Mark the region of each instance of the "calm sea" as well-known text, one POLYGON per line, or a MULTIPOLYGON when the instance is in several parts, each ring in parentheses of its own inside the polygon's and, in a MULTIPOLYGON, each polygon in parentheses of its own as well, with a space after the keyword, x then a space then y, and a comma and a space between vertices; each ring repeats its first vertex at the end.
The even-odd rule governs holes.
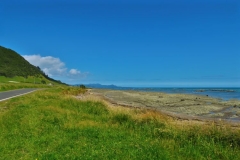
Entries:
POLYGON ((240 88, 144 88, 126 87, 119 87, 113 89, 122 90, 134 90, 139 91, 154 92, 158 92, 173 93, 191 94, 202 95, 207 95, 211 97, 218 98, 219 98, 223 100, 237 99, 240 100, 240 88))

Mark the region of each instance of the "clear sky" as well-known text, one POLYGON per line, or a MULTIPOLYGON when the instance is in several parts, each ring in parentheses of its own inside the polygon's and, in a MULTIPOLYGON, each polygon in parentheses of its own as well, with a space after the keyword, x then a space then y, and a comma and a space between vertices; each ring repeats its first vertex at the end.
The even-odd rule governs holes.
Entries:
POLYGON ((213 86, 240 87, 240 2, 236 0, 141 0, 70 0, 1 0, 0 9, 0 45, 14 50, 23 56, 31 63, 41 68, 51 77, 70 84, 92 83, 111 84, 126 86, 184 87, 206 87, 213 86))

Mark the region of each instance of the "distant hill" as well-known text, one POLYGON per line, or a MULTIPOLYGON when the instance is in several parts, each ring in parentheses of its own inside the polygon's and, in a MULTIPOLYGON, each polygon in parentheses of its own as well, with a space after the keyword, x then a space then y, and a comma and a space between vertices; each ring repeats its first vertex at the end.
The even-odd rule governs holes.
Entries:
POLYGON ((40 68, 35 66, 31 64, 27 61, 20 55, 14 51, 10 49, 0 46, 0 76, 11 77, 20 76, 24 77, 33 76, 42 76, 51 81, 57 82, 58 83, 62 83, 62 82, 55 80, 47 76, 40 68))

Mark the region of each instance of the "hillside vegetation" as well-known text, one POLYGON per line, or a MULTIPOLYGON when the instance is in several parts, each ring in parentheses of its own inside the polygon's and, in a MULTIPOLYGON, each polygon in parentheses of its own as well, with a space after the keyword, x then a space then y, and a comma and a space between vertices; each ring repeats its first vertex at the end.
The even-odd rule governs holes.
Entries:
POLYGON ((0 46, 0 82, 5 82, 6 79, 10 80, 9 81, 18 79, 19 81, 16 82, 29 83, 39 83, 43 84, 50 83, 54 83, 52 82, 63 84, 61 81, 58 81, 51 78, 47 75, 38 67, 31 64, 27 61, 20 55, 14 51, 10 49, 0 46))
POLYGON ((0 47, 0 76, 12 77, 17 76, 24 76, 22 77, 30 76, 34 76, 41 75, 44 73, 37 67, 32 65, 16 52, 10 49, 5 48, 1 46, 0 47))
POLYGON ((92 100, 78 100, 74 96, 84 97, 85 90, 77 87, 53 87, 55 88, 37 91, 31 94, 6 101, 0 102, 0 151, 1 159, 138 159, 158 159, 224 159, 238 160, 240 157, 240 133, 237 129, 233 129, 224 125, 217 126, 213 124, 184 125, 184 123, 178 123, 174 120, 157 112, 141 109, 131 109, 109 106, 103 101, 92 100))

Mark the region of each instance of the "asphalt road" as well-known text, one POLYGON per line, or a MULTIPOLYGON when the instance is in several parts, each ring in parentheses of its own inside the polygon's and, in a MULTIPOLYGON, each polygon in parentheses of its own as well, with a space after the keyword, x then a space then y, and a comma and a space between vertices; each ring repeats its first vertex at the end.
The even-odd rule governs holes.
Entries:
POLYGON ((16 90, 8 91, 0 92, 0 101, 2 101, 12 98, 23 95, 33 92, 38 89, 20 89, 16 90))

